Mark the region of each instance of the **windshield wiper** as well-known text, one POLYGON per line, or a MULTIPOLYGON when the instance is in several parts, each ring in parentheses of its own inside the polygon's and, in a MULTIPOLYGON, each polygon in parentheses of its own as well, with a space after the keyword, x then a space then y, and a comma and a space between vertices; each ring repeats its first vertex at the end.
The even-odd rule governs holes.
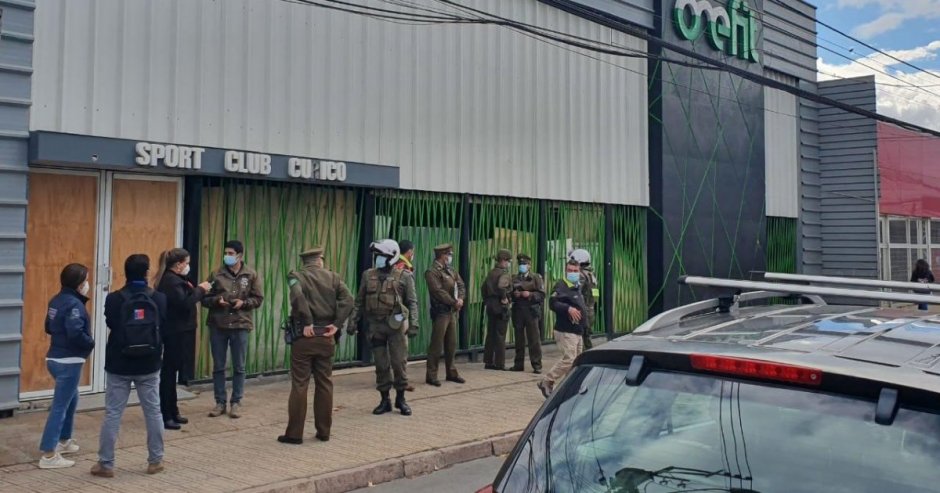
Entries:
MULTIPOLYGON (((653 471, 636 468, 625 468, 618 471, 612 479, 619 491, 640 491, 640 487, 653 482, 665 487, 674 482, 678 491, 687 488, 689 484, 689 477, 704 478, 720 477, 751 481, 752 477, 743 477, 739 474, 733 474, 724 470, 711 471, 677 466, 669 466, 662 469, 653 471)), ((729 487, 714 487, 713 491, 722 491, 732 493, 760 493, 752 489, 729 487)))

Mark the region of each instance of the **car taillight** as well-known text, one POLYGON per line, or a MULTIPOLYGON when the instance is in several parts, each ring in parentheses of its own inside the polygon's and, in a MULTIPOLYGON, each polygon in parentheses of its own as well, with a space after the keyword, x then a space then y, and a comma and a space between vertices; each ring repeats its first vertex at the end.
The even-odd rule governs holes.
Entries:
POLYGON ((698 370, 770 380, 816 386, 821 385, 822 375, 821 370, 797 366, 774 363, 764 361, 721 356, 693 354, 691 358, 692 367, 698 370))
POLYGON ((493 485, 488 485, 483 488, 476 491, 478 492, 475 493, 494 493, 494 490, 493 485))

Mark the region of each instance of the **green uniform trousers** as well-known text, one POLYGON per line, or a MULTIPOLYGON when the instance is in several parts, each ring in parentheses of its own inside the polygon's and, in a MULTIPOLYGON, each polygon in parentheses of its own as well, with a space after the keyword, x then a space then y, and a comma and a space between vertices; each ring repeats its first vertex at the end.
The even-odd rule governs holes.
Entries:
POLYGON ((508 318, 499 314, 487 313, 487 328, 484 345, 483 357, 484 365, 488 367, 505 368, 505 345, 508 326, 509 322, 508 318))
POLYGON ((512 320, 514 328, 515 346, 515 351, 514 368, 524 368, 526 348, 528 346, 530 362, 533 370, 541 370, 542 366, 541 334, 539 328, 540 317, 535 314, 531 308, 527 307, 522 307, 514 308, 512 314, 512 320))
POLYGON ((429 344, 426 376, 427 380, 437 380, 439 365, 442 353, 444 358, 447 378, 453 378, 459 376, 454 364, 457 345, 457 313, 445 313, 433 317, 431 339, 429 344))
POLYGON ((583 349, 586 350, 593 348, 593 344, 592 339, 593 329, 595 314, 593 308, 586 308, 584 315, 586 319, 586 328, 585 332, 582 336, 583 342, 583 349))
POLYGON ((331 377, 336 344, 334 337, 305 337, 293 342, 291 349, 291 360, 290 373, 292 385, 288 405, 289 418, 285 434, 288 438, 302 439, 303 435, 308 405, 307 394, 309 382, 312 374, 314 381, 314 422, 318 437, 329 438, 332 421, 333 399, 333 384, 331 377))
POLYGON ((408 386, 407 371, 407 337, 405 331, 392 329, 383 320, 369 320, 369 337, 376 374, 376 388, 381 392, 388 392, 393 386, 397 390, 402 391, 408 386))

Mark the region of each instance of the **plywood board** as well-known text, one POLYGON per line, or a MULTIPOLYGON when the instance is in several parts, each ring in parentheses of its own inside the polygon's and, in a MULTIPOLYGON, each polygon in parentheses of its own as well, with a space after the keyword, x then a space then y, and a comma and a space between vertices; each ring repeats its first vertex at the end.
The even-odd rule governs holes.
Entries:
MULTIPOLYGON (((21 386, 21 392, 52 390, 54 383, 46 368, 45 358, 50 339, 43 329, 48 301, 60 290, 59 276, 64 266, 70 263, 80 263, 89 268, 89 282, 94 285, 98 191, 98 177, 66 174, 31 173, 29 179, 29 203, 27 235, 21 386)), ((92 364, 85 364, 81 385, 88 385, 92 364)), ((93 312, 95 304, 93 299, 88 305, 89 312, 93 312)))
POLYGON ((116 291, 125 285, 124 262, 129 255, 139 253, 147 254, 151 261, 151 277, 157 272, 160 253, 177 245, 179 190, 180 183, 175 181, 155 181, 117 178, 113 180, 112 193, 111 246, 110 264, 112 269, 111 291, 116 291))

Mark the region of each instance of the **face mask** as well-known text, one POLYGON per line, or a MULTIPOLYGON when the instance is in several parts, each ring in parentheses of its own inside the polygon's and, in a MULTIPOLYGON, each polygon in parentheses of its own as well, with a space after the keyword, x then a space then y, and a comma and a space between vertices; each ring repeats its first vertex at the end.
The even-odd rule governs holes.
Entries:
POLYGON ((190 273, 190 269, 191 269, 189 264, 188 264, 184 266, 180 273, 182 276, 186 276, 190 273))
POLYGON ((388 258, 384 256, 377 256, 375 260, 375 262, 376 268, 381 269, 385 269, 388 265, 388 258))
POLYGON ((446 256, 446 261, 447 265, 452 265, 453 263, 453 256, 454 255, 450 254, 446 256))
POLYGON ((580 280, 580 273, 576 272, 567 272, 566 274, 566 278, 570 283, 574 284, 578 284, 580 280))
POLYGON ((86 279, 79 288, 78 291, 82 296, 86 296, 90 288, 89 282, 86 279))
POLYGON ((526 264, 520 264, 518 269, 520 273, 524 274, 528 273, 529 269, 529 266, 526 264))
POLYGON ((225 265, 231 267, 235 265, 238 261, 238 259, 237 255, 226 255, 223 257, 223 261, 225 265))

